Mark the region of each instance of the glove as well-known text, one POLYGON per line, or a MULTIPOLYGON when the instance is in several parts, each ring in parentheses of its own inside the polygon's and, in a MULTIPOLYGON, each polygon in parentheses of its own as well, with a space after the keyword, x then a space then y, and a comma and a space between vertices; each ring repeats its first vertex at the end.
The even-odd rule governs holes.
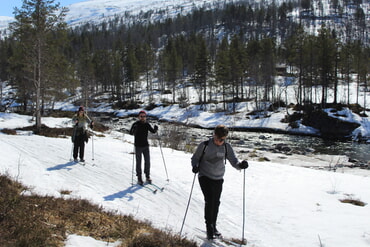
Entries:
POLYGON ((192 172, 196 174, 197 173, 199 172, 199 167, 198 166, 194 166, 193 165, 192 172))
POLYGON ((158 126, 156 124, 154 127, 154 131, 156 132, 158 130, 158 126))
POLYGON ((248 167, 249 166, 247 161, 245 160, 244 160, 240 163, 239 164, 240 169, 247 169, 248 167))
POLYGON ((93 120, 90 124, 90 128, 93 129, 94 125, 94 124, 93 120))

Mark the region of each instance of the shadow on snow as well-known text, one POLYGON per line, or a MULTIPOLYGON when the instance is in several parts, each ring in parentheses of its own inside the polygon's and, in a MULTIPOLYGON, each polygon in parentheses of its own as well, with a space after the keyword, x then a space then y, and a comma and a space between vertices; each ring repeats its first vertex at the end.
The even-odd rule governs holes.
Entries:
POLYGON ((137 191, 141 189, 143 189, 143 187, 139 185, 133 185, 128 188, 122 191, 120 191, 111 195, 110 195, 103 197, 105 201, 112 201, 116 199, 125 198, 129 201, 133 200, 134 198, 132 194, 133 194, 137 191))
POLYGON ((70 170, 72 169, 71 166, 74 166, 79 163, 77 163, 73 161, 69 161, 71 162, 68 162, 64 164, 59 164, 53 167, 51 167, 47 168, 47 171, 52 171, 66 169, 66 170, 70 170))

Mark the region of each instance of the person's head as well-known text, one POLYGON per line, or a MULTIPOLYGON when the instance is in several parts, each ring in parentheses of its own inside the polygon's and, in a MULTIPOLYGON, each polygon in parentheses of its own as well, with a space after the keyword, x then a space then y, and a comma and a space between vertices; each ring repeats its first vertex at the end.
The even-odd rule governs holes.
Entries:
POLYGON ((226 138, 227 138, 229 130, 228 129, 225 125, 217 125, 214 130, 214 142, 215 144, 220 146, 221 145, 224 143, 226 138))
POLYGON ((82 106, 80 106, 78 110, 78 114, 84 114, 84 107, 82 106))
POLYGON ((145 122, 146 120, 146 112, 142 110, 142 111, 139 112, 138 117, 140 121, 145 122))

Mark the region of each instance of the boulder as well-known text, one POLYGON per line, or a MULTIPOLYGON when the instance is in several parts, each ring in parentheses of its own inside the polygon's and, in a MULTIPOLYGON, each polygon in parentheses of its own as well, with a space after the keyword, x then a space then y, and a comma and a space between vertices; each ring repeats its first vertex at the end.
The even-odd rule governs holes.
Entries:
POLYGON ((331 117, 325 112, 321 110, 315 110, 305 114, 302 121, 302 124, 318 129, 321 133, 321 136, 326 139, 350 139, 353 131, 361 125, 357 123, 344 121, 340 119, 331 117))

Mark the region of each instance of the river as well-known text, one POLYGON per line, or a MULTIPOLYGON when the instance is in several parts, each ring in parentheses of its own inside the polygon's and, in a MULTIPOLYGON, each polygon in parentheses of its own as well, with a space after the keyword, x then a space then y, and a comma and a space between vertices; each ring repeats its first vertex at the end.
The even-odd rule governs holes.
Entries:
MULTIPOLYGON (((344 155, 353 160, 357 160, 359 164, 366 164, 370 159, 370 144, 361 144, 354 142, 328 141, 318 137, 293 135, 274 133, 251 132, 245 131, 231 131, 228 138, 229 142, 240 149, 255 149, 275 152, 279 151, 287 153, 308 154, 344 155)), ((181 146, 179 149, 186 149, 185 145, 195 145, 208 138, 212 135, 212 130, 196 128, 165 122, 159 122, 155 119, 150 119, 150 123, 160 125, 159 132, 163 142, 173 142, 173 148, 181 146)), ((116 119, 114 123, 109 119, 106 123, 115 129, 127 133, 131 125, 138 118, 132 117, 116 119)))

